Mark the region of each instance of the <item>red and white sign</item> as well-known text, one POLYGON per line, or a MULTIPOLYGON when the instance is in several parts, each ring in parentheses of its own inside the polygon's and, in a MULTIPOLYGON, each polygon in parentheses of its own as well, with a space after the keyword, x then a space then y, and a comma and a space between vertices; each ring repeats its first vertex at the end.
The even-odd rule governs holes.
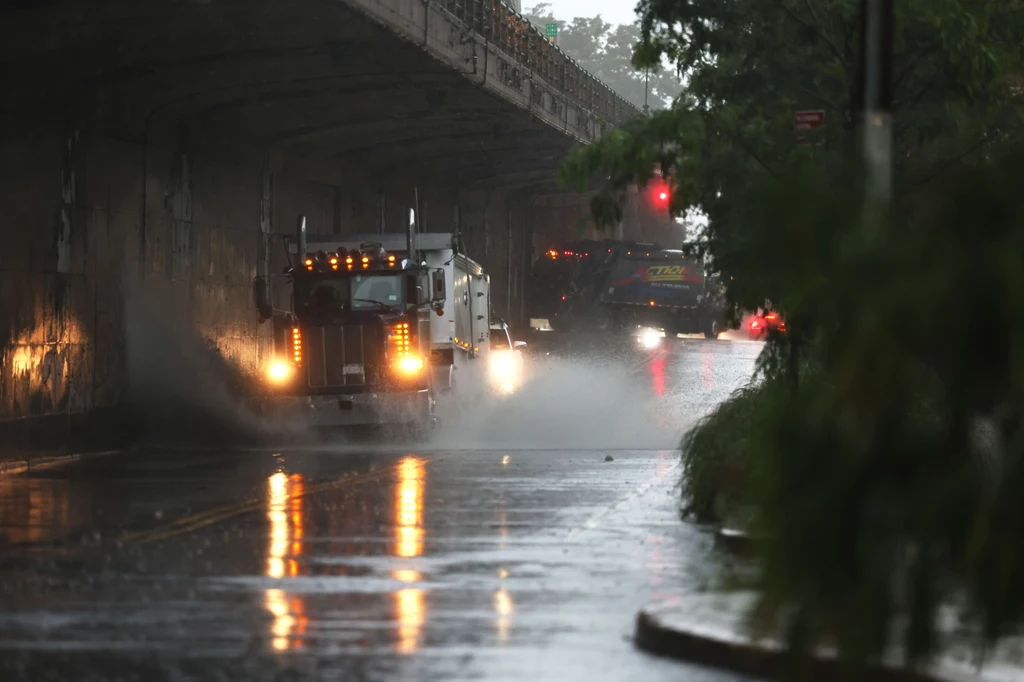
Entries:
POLYGON ((825 110, 804 110, 795 112, 796 127, 801 130, 805 130, 817 128, 823 125, 825 117, 825 110))
MULTIPOLYGON (((795 122, 796 144, 804 144, 806 141, 806 134, 808 131, 820 128, 823 124, 825 119, 825 110, 803 110, 795 112, 795 122)), ((817 144, 820 145, 822 141, 820 139, 817 144)))

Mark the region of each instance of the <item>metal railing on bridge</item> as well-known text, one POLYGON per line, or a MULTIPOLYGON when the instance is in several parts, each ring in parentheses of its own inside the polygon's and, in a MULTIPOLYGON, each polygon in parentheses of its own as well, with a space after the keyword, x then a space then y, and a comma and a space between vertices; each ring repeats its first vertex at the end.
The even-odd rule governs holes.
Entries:
POLYGON ((499 66, 502 80, 508 85, 524 93, 524 81, 531 80, 529 91, 532 104, 551 114, 564 117, 568 124, 593 137, 602 132, 590 126, 596 122, 618 125, 641 115, 641 111, 583 68, 579 63, 548 40, 540 29, 499 0, 441 0, 437 3, 467 29, 481 36, 511 59, 512 63, 501 60, 499 66), (586 110, 585 115, 573 117, 571 123, 556 93, 544 93, 543 87, 535 87, 537 77, 568 99, 586 110))

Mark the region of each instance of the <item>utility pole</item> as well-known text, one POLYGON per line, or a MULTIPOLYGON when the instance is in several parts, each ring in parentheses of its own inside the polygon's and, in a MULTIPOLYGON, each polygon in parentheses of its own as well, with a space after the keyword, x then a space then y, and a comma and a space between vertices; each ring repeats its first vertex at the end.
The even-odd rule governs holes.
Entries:
POLYGON ((892 60, 893 44, 894 0, 861 0, 860 6, 861 22, 861 58, 859 69, 857 109, 861 116, 861 133, 869 199, 885 203, 890 200, 892 193, 892 60))

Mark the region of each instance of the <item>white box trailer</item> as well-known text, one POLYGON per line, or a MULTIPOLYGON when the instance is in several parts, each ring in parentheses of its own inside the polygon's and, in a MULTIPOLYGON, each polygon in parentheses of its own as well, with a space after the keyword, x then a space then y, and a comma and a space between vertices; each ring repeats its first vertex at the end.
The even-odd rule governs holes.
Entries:
POLYGON ((489 347, 488 343, 490 320, 490 277, 484 273, 480 265, 462 255, 456 255, 453 264, 454 283, 452 287, 454 308, 454 338, 455 346, 463 351, 471 358, 486 354, 489 347))
MULTIPOLYGON (((455 237, 450 233, 415 233, 415 248, 426 265, 432 270, 438 269, 444 271, 446 298, 442 311, 430 314, 430 337, 431 361, 435 386, 442 390, 450 389, 454 381, 455 352, 469 359, 485 356, 489 348, 490 308, 490 280, 480 264, 458 252, 455 237)), ((306 250, 332 252, 341 247, 351 250, 370 243, 379 244, 386 252, 407 254, 407 235, 403 233, 369 233, 345 235, 306 235, 306 250)), ((293 243, 288 249, 296 254, 299 247, 293 243)))

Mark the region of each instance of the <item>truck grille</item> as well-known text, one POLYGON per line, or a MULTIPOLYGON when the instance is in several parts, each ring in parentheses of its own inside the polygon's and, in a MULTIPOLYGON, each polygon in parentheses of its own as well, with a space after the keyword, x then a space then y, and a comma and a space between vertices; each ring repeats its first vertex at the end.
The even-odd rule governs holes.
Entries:
POLYGON ((309 387, 314 388, 361 386, 367 384, 378 363, 382 348, 381 331, 375 325, 337 325, 305 328, 303 337, 309 387))

